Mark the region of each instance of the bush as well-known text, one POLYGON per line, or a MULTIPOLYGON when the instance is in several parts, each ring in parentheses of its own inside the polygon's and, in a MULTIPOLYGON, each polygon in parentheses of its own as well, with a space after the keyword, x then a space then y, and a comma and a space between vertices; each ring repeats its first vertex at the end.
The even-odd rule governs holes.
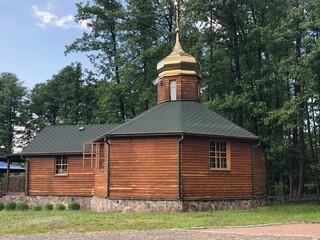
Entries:
POLYGON ((44 205, 43 208, 44 210, 48 211, 52 211, 53 209, 53 204, 49 203, 48 203, 44 205))
POLYGON ((13 211, 16 210, 17 204, 14 202, 7 202, 4 204, 5 210, 9 211, 13 211))
POLYGON ((69 203, 68 204, 68 209, 71 210, 80 210, 80 204, 76 202, 71 202, 69 203))
POLYGON ((57 203, 55 207, 55 211, 56 210, 62 211, 65 210, 65 205, 61 203, 57 203))
POLYGON ((16 209, 20 211, 27 211, 29 208, 28 204, 24 203, 25 202, 21 202, 17 204, 16 209))
POLYGON ((42 211, 42 206, 40 205, 34 205, 32 208, 33 211, 42 211))
POLYGON ((4 208, 4 203, 0 202, 0 210, 1 212, 4 208))

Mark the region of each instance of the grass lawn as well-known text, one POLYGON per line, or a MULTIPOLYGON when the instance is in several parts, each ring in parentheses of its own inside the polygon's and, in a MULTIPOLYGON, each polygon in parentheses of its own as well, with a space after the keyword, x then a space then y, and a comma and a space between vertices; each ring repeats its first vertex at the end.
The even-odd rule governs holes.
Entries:
POLYGON ((178 213, 145 213, 141 214, 115 213, 100 213, 89 211, 43 211, 39 212, 31 211, 22 212, 16 211, 6 211, 4 210, 0 212, 1 225, 0 230, 0 235, 9 234, 15 234, 19 235, 23 234, 57 233, 79 233, 88 232, 111 231, 144 230, 166 229, 196 227, 223 226, 240 226, 260 224, 287 222, 316 222, 320 223, 320 205, 303 204, 305 205, 281 205, 269 207, 252 209, 245 211, 198 212, 178 213))

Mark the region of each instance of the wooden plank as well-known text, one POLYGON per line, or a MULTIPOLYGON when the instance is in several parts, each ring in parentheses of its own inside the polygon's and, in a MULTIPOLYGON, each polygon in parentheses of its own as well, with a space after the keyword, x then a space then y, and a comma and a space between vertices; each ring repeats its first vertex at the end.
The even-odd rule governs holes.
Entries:
POLYGON ((177 171, 178 161, 177 145, 178 137, 157 137, 155 138, 142 138, 120 139, 112 139, 111 143, 110 166, 111 175, 110 188, 110 198, 141 199, 177 199, 177 171))
POLYGON ((54 167, 55 161, 54 157, 38 157, 28 158, 29 162, 29 177, 28 190, 30 195, 56 195, 63 196, 61 195, 74 196, 89 196, 93 195, 94 181, 94 171, 90 170, 88 171, 82 170, 82 155, 77 156, 68 156, 68 176, 59 176, 55 175, 54 167))
POLYGON ((210 170, 209 163, 209 142, 216 139, 197 139, 185 138, 182 142, 181 177, 182 187, 181 185, 182 198, 191 200, 196 199, 213 199, 242 198, 252 198, 252 159, 251 152, 252 142, 230 141, 230 151, 231 169, 226 171, 222 170, 210 170))

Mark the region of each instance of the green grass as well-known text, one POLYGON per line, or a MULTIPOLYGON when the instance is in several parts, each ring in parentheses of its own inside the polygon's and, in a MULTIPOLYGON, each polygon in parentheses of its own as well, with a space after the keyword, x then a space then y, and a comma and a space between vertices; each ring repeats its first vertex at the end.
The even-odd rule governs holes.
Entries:
POLYGON ((25 212, 13 211, 1 211, 0 216, 1 222, 0 235, 9 234, 15 234, 20 235, 29 234, 52 233, 76 233, 89 232, 112 231, 143 230, 164 229, 198 227, 221 226, 240 226, 260 224, 288 222, 320 222, 320 205, 305 205, 295 205, 275 206, 262 208, 258 208, 245 211, 198 212, 180 213, 145 213, 141 214, 125 213, 100 213, 89 211, 43 211, 39 212, 29 211, 25 212))

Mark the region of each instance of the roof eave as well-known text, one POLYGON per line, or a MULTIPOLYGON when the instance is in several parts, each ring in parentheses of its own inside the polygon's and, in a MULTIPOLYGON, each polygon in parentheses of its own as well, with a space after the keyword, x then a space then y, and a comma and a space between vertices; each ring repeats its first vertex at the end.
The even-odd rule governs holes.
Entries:
POLYGON ((80 151, 71 151, 67 152, 31 152, 21 153, 21 156, 25 157, 32 156, 48 156, 65 155, 82 155, 82 151, 78 152, 80 151))
POLYGON ((178 136, 183 135, 188 136, 207 137, 221 138, 232 139, 238 139, 254 141, 259 141, 259 137, 244 137, 227 135, 211 134, 200 133, 180 132, 153 132, 145 133, 138 132, 134 133, 129 133, 117 134, 115 133, 111 134, 107 134, 103 137, 109 138, 116 137, 134 137, 157 136, 178 136))

